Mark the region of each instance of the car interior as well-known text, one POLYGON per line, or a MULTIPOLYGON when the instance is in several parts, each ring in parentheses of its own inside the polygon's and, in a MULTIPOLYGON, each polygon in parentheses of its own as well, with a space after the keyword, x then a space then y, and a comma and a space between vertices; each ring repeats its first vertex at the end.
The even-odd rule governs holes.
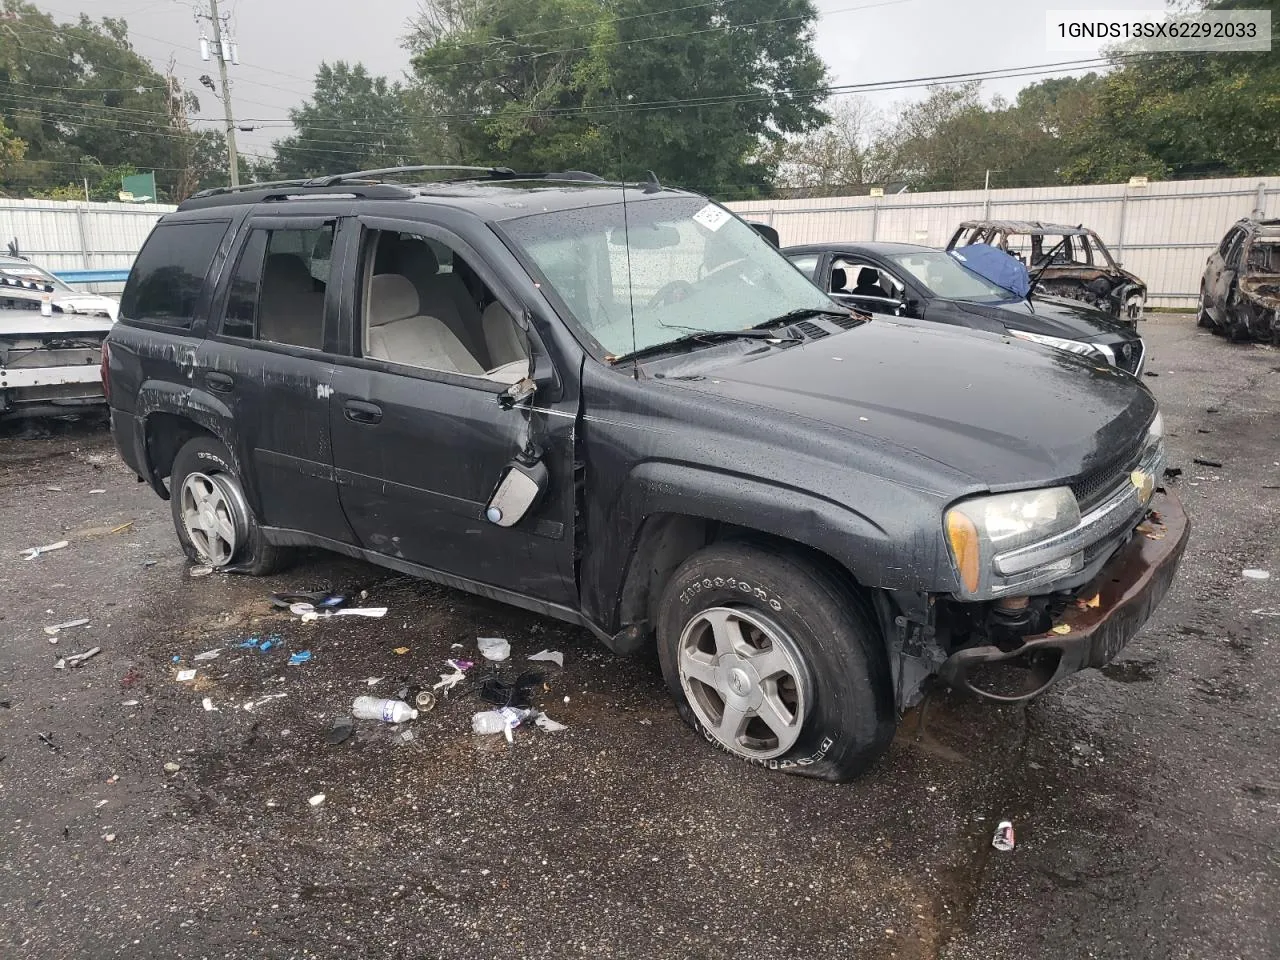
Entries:
POLYGON ((830 292, 849 296, 868 297, 890 300, 897 299, 890 291, 895 288, 893 282, 882 276, 882 271, 874 267, 853 261, 837 260, 831 271, 830 292), (855 282, 850 286, 850 277, 856 278, 855 282))
POLYGON ((511 314, 466 262, 444 243, 410 234, 376 230, 368 249, 364 289, 364 356, 420 368, 485 378, 498 383, 514 384, 529 374, 526 340, 511 314))

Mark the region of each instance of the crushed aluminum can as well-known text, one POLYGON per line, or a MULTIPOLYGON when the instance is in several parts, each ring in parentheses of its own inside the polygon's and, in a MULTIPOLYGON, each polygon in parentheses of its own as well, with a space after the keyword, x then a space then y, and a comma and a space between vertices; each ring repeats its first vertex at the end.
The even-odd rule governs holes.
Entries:
POLYGON ((1003 852, 1009 852, 1014 850, 1015 846, 1015 834, 1013 826, 1010 821, 1001 821, 997 827, 991 844, 994 848, 1003 852))

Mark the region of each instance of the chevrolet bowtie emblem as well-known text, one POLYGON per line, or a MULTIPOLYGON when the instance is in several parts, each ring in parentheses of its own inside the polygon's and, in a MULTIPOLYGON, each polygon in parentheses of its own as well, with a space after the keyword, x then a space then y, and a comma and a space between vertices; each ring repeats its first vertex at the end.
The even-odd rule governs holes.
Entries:
POLYGON ((1153 475, 1142 470, 1134 470, 1130 476, 1131 482, 1138 491, 1140 501, 1144 504, 1148 502, 1153 495, 1155 487, 1155 479, 1153 475))

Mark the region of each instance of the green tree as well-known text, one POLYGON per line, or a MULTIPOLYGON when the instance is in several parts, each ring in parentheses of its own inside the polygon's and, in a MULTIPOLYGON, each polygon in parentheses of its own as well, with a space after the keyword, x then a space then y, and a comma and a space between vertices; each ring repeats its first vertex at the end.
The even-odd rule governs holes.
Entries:
POLYGON ((275 174, 284 179, 315 176, 332 172, 402 165, 420 161, 422 155, 414 143, 413 131, 408 121, 411 100, 401 84, 370 75, 362 64, 322 63, 317 72, 312 99, 289 111, 296 133, 275 142, 275 174))
POLYGON ((649 0, 622 0, 606 6, 595 0, 500 0, 482 5, 470 0, 433 0, 409 39, 424 100, 433 106, 450 153, 462 161, 503 164, 523 169, 584 169, 634 179, 653 169, 662 180, 693 186, 731 198, 767 191, 777 162, 771 147, 789 134, 801 134, 821 124, 826 72, 811 43, 816 12, 810 0, 724 0, 674 7, 649 0))

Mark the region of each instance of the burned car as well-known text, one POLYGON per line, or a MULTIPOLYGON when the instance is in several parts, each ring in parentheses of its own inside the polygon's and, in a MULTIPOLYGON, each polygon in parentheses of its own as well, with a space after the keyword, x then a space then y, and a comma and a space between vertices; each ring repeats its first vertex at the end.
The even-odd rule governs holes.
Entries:
POLYGON ((1106 363, 1005 335, 849 311, 818 289, 742 219, 701 195, 657 184, 616 184, 578 173, 532 175, 473 168, 442 173, 435 167, 370 171, 200 194, 160 220, 137 258, 103 351, 114 438, 125 462, 169 504, 179 545, 191 561, 253 575, 277 568, 292 547, 320 547, 580 625, 618 654, 653 650, 683 718, 708 742, 754 765, 838 781, 857 775, 888 745, 900 710, 919 701, 932 677, 1002 700, 1025 699, 1077 670, 1107 663, 1142 626, 1168 590, 1187 542, 1188 524, 1176 497, 1157 488, 1165 457, 1162 418, 1145 383, 1106 363))
POLYGON ((0 419, 27 417, 59 417, 106 411, 100 367, 102 343, 114 323, 106 308, 73 312, 58 303, 53 284, 32 280, 23 267, 12 268, 0 262, 0 419))
POLYGON ((1199 325, 1235 340, 1249 339, 1280 344, 1280 219, 1266 220, 1242 219, 1231 228, 1207 262, 1200 286, 1197 312, 1199 325))
POLYGON ((1022 261, 1032 273, 1039 273, 1038 288, 1046 294, 1083 301, 1131 324, 1142 319, 1148 289, 1141 279, 1120 266, 1095 231, 1081 225, 1071 226, 1034 221, 982 220, 961 222, 946 246, 948 251, 971 244, 986 244, 1004 250, 1022 261))

